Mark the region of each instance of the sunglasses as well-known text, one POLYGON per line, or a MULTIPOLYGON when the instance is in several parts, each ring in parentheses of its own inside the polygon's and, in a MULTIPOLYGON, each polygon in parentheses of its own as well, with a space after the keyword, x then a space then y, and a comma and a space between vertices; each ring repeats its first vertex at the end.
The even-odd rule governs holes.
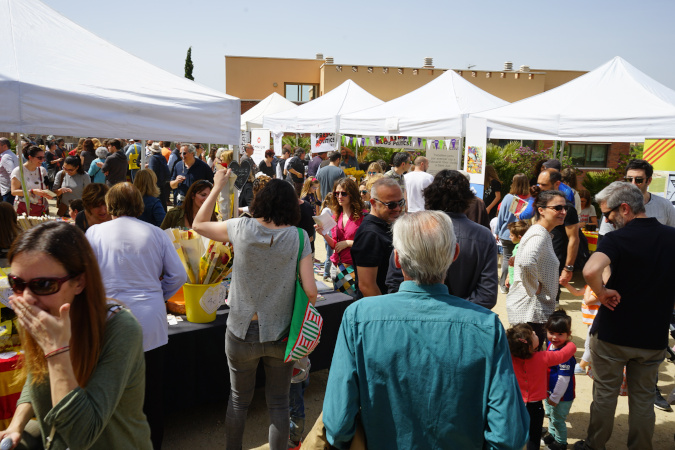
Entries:
POLYGON ((374 171, 373 171, 369 172, 368 171, 368 175, 374 175, 378 173, 374 171))
POLYGON ((404 198, 398 201, 386 202, 384 202, 376 198, 372 198, 374 200, 381 203, 387 207, 388 209, 393 210, 397 208, 398 207, 403 208, 406 202, 404 198))
POLYGON ((342 191, 334 191, 333 194, 336 197, 346 197, 350 195, 346 192, 342 191))
POLYGON ((602 212, 602 216, 609 222, 609 216, 610 214, 621 206, 621 204, 605 212, 602 212))
POLYGON ((51 295, 57 293, 60 289, 63 283, 78 276, 80 274, 73 274, 58 278, 51 278, 47 277, 41 278, 35 278, 29 281, 25 281, 11 274, 7 276, 10 287, 16 295, 24 292, 27 285, 34 295, 51 295))
POLYGON ((362 190, 361 189, 360 194, 364 195, 368 194, 368 191, 366 190, 362 190))
POLYGON ((645 180, 645 178, 641 177, 630 177, 626 176, 623 180, 629 183, 635 182, 635 184, 642 184, 645 180))
POLYGON ((545 206, 544 208, 552 209, 556 211, 557 212, 559 212, 563 210, 566 211, 568 210, 568 206, 566 205, 557 205, 553 206, 545 206))

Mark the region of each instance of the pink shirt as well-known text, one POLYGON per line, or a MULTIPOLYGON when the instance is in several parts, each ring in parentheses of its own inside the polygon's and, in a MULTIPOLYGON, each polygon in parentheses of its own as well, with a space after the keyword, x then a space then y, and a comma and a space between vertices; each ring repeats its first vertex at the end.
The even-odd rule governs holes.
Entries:
MULTIPOLYGON (((362 215, 357 221, 353 221, 352 217, 348 218, 347 224, 343 227, 343 212, 337 219, 337 224, 331 231, 331 235, 336 244, 341 241, 349 240, 353 240, 356 232, 362 221, 364 216, 362 215)), ((352 265, 353 263, 349 246, 338 254, 337 252, 331 256, 330 260, 336 265, 340 262, 344 264, 352 265)))
POLYGON ((512 356, 514 371, 516 375, 524 403, 540 401, 547 398, 548 376, 548 368, 562 363, 570 359, 575 353, 577 349, 573 342, 569 342, 559 351, 552 352, 546 351, 535 352, 532 358, 528 359, 517 358, 512 356))

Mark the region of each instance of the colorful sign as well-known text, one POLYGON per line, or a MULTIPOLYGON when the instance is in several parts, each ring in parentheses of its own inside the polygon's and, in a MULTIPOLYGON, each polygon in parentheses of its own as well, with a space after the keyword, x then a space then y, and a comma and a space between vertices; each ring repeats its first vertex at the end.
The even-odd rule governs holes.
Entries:
POLYGON ((643 157, 647 161, 654 167, 654 170, 675 171, 675 139, 645 139, 643 157))

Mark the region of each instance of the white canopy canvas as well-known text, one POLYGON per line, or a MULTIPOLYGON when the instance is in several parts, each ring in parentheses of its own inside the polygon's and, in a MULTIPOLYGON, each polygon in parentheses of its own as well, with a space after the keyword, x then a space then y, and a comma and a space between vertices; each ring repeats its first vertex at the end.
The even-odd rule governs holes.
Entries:
POLYGON ((379 105, 383 102, 363 89, 350 79, 331 91, 294 109, 271 115, 265 115, 263 119, 263 128, 269 129, 275 132, 308 133, 317 133, 321 132, 336 133, 339 128, 340 116, 346 114, 379 105))
POLYGON ((468 113, 482 111, 507 105, 507 102, 486 92, 464 79, 451 69, 416 90, 378 106, 365 110, 343 115, 340 120, 340 133, 360 135, 395 135, 425 137, 457 137, 464 136, 465 119, 468 113))
POLYGON ((499 139, 529 139, 576 140, 594 142, 642 142, 647 137, 675 138, 675 92, 654 80, 621 58, 616 57, 595 70, 554 89, 500 108, 470 115, 487 119, 488 137, 499 139))
POLYGON ((285 111, 299 107, 296 104, 288 100, 277 93, 273 93, 262 100, 256 105, 241 115, 241 130, 243 131, 250 130, 254 128, 262 128, 263 116, 285 111))
POLYGON ((239 142, 240 100, 160 69, 118 48, 79 26, 37 0, 0 0, 0 16, 4 22, 0 30, 0 46, 3 50, 0 62, 0 130, 10 132, 86 136, 113 137, 235 144, 239 142))

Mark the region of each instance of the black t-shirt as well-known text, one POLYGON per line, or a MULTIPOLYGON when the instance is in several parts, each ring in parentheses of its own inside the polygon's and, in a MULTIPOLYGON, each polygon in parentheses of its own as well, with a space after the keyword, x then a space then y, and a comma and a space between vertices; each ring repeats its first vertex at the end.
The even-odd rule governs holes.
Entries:
MULTIPOLYGON (((310 239, 315 236, 314 221, 312 217, 314 215, 314 211, 312 207, 309 202, 305 201, 300 205, 300 209, 301 217, 298 226, 307 232, 308 236, 310 239)), ((314 240, 311 240, 311 249, 312 253, 315 251, 314 240)))
POLYGON ((569 240, 565 227, 578 224, 579 222, 576 210, 573 204, 567 201, 568 210, 565 219, 564 224, 556 227, 551 231, 553 249, 560 263, 561 268, 565 265, 567 254, 567 248, 569 240))
MULTIPOLYGON (((487 208, 494 200, 496 196, 496 193, 501 191, 501 183, 497 180, 492 179, 488 186, 485 187, 483 198, 484 203, 487 208)), ((489 215, 490 219, 496 217, 497 211, 497 204, 490 210, 489 215)))
POLYGON ((667 348, 669 325, 675 303, 675 285, 669 277, 675 272, 675 228, 660 224, 656 218, 642 218, 630 220, 624 227, 606 234, 596 250, 610 258, 611 276, 606 285, 620 294, 620 301, 614 312, 601 305, 591 328, 591 333, 597 333, 599 339, 617 345, 638 348, 659 350, 667 348))
POLYGON ((276 174, 275 165, 273 162, 269 167, 267 166, 265 161, 262 161, 260 165, 258 167, 260 171, 271 178, 274 178, 276 174))
POLYGON ((393 249, 391 227, 387 222, 371 214, 366 214, 355 234, 354 243, 351 249, 351 254, 354 266, 369 267, 378 267, 377 284, 382 294, 387 294, 386 278, 389 264, 389 258, 393 249))
POLYGON ((294 174, 289 171, 287 175, 290 175, 292 181, 296 183, 302 183, 304 180, 304 166, 303 161, 299 158, 294 156, 287 162, 287 170, 291 168, 295 170, 302 175, 302 177, 298 177, 294 174))

